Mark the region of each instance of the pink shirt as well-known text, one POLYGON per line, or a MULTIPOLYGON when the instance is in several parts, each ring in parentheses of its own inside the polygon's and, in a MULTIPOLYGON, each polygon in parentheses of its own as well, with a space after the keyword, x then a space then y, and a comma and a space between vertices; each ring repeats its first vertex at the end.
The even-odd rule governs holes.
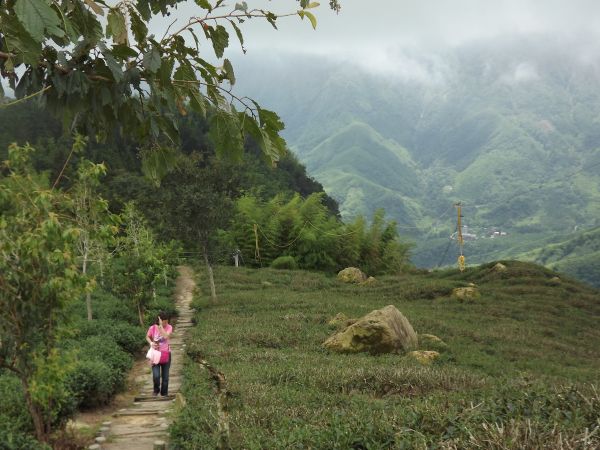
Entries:
MULTIPOLYGON (((158 350, 162 352, 163 351, 169 351, 170 353, 169 339, 162 336, 159 330, 158 325, 153 325, 148 329, 147 336, 153 341, 159 344, 158 350)), ((163 327, 164 331, 169 334, 172 333, 172 325, 168 324, 163 327)))

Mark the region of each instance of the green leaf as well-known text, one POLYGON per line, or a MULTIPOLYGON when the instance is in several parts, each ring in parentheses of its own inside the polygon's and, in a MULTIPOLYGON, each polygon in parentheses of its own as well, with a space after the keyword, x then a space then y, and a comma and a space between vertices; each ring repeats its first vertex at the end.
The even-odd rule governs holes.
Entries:
POLYGON ((247 12, 248 8, 248 5, 246 1, 241 2, 243 3, 236 3, 235 6, 235 10, 238 11, 247 12))
POLYGON ((123 80, 124 75, 123 72, 123 68, 121 64, 115 59, 111 52, 104 48, 102 51, 106 64, 111 72, 115 81, 119 82, 123 80))
POLYGON ((232 64, 231 63, 228 59, 225 59, 224 62, 223 67, 225 74, 225 78, 229 81, 232 86, 234 85, 236 80, 232 64))
POLYGON ((197 79, 194 72, 193 68, 189 65, 185 64, 181 64, 176 70, 173 77, 174 80, 192 81, 196 81, 197 79))
POLYGON ((2 17, 0 24, 0 29, 3 33, 7 48, 10 52, 17 55, 14 61, 10 64, 17 65, 23 62, 37 68, 42 50, 41 44, 33 39, 24 29, 20 22, 14 17, 8 17, 2 17))
POLYGON ((131 30, 137 43, 141 47, 145 40, 148 33, 148 30, 146 24, 138 14, 132 6, 128 8, 130 14, 131 30))
POLYGON ((73 25, 84 38, 91 43, 96 43, 102 39, 104 35, 102 27, 96 18, 96 16, 84 7, 83 3, 77 2, 73 14, 73 25))
POLYGON ((196 4, 200 6, 201 8, 206 9, 210 12, 211 12, 213 8, 212 7, 210 3, 206 0, 195 0, 196 4))
POLYGON ((104 16, 104 12, 102 8, 95 2, 92 0, 84 0, 87 5, 97 14, 101 16, 104 16))
POLYGON ((246 49, 244 47, 244 41, 243 36, 240 29, 235 22, 231 21, 229 21, 232 26, 234 29, 241 46, 243 53, 246 53, 246 49))
POLYGON ((112 47, 112 54, 117 58, 121 60, 125 60, 129 58, 135 58, 138 56, 138 52, 126 45, 116 45, 112 47))
POLYGON ((123 44, 127 45, 128 39, 126 20, 121 10, 117 8, 112 8, 109 13, 107 18, 106 37, 112 37, 114 42, 117 44, 123 44))
POLYGON ((45 32, 53 36, 60 37, 65 36, 64 31, 60 28, 61 20, 55 11, 43 0, 17 0, 14 9, 15 13, 19 20, 27 31, 39 44, 45 40, 45 32))
POLYGON ((211 118, 209 135, 215 146, 217 156, 229 158, 233 160, 240 160, 243 153, 243 141, 239 121, 237 115, 228 112, 223 110, 217 110, 211 118))
POLYGON ((216 28, 210 26, 205 29, 207 36, 212 42, 215 54, 219 59, 223 56, 225 48, 227 48, 229 43, 229 35, 226 30, 222 25, 217 25, 216 28))
POLYGON ((178 153, 176 149, 172 147, 155 147, 148 151, 142 152, 142 170, 143 174, 158 186, 161 180, 164 176, 175 168, 178 160, 178 153))
POLYGON ((159 69, 158 74, 160 80, 163 85, 171 85, 171 75, 173 70, 174 64, 174 59, 165 59, 162 63, 159 69))
POLYGON ((143 67, 151 73, 156 73, 160 67, 161 63, 161 56, 159 51, 154 45, 151 49, 144 53, 143 58, 143 67))
POLYGON ((313 28, 314 29, 316 29, 317 23, 316 17, 310 12, 308 11, 301 10, 297 12, 299 13, 298 14, 302 19, 305 17, 307 17, 310 21, 313 28))
POLYGON ((190 105, 193 110, 198 113, 202 117, 206 117, 206 101, 203 95, 199 91, 196 87, 190 87, 188 91, 190 96, 190 105))

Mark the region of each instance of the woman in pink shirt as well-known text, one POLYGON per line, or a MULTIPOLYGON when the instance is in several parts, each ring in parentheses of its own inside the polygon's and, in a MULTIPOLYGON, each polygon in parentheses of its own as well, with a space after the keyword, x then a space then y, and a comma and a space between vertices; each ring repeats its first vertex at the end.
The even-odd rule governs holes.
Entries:
POLYGON ((156 397, 159 393, 162 396, 168 396, 169 372, 171 361, 171 353, 169 343, 169 338, 172 333, 173 329, 169 323, 169 317, 166 313, 161 311, 158 316, 156 323, 149 327, 146 337, 147 341, 151 347, 161 352, 161 358, 158 364, 152 364, 152 371, 154 388, 153 391, 156 397))

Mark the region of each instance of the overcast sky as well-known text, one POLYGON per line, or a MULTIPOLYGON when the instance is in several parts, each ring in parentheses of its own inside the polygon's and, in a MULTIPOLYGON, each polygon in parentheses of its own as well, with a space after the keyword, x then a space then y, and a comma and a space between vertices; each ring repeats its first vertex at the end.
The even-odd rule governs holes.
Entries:
MULTIPOLYGON (((342 10, 338 16, 328 8, 328 0, 323 0, 321 6, 313 10, 318 20, 318 28, 314 32, 306 20, 302 22, 294 18, 281 19, 278 32, 264 22, 254 21, 244 24, 248 51, 277 48, 328 53, 332 51, 371 51, 402 46, 434 48, 444 45, 457 45, 469 41, 516 34, 547 33, 570 35, 589 32, 600 36, 600 1, 596 0, 372 0, 368 1, 350 0, 341 0, 342 10)), ((281 12, 292 10, 296 4, 290 0, 274 0, 269 2, 248 0, 250 7, 263 4, 281 12)))
MULTIPOLYGON (((497 37, 510 37, 546 33, 575 42, 575 46, 585 45, 590 48, 573 48, 580 53, 592 52, 595 58, 600 47, 600 0, 361 0, 341 0, 342 10, 338 16, 328 8, 328 0, 323 0, 321 6, 312 10, 318 19, 318 28, 314 31, 307 20, 302 21, 297 17, 281 18, 278 22, 279 30, 274 30, 265 20, 249 20, 241 26, 249 56, 255 58, 267 52, 280 51, 304 52, 331 55, 362 61, 366 66, 396 69, 394 59, 402 58, 402 49, 418 50, 423 53, 436 52, 450 46, 497 37), (573 39, 586 34, 588 39, 573 39)), ((185 4, 181 4, 175 14, 151 26, 151 31, 161 37, 166 27, 175 18, 179 18, 172 30, 183 25, 183 20, 201 11, 192 0, 185 4)), ((299 7, 296 0, 247 0, 250 8, 266 8, 281 14, 294 11, 299 7)), ((235 36, 231 31, 230 48, 226 54, 235 63, 240 53, 235 36)), ((237 0, 227 0, 226 4, 233 5, 237 0)))

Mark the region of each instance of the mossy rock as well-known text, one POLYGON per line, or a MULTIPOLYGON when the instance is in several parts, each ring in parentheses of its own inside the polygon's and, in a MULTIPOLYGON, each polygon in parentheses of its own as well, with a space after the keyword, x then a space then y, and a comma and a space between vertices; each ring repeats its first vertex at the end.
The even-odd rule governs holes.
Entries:
POLYGON ((493 266, 492 270, 495 272, 497 272, 502 273, 507 271, 508 270, 506 266, 507 265, 505 265, 501 263, 497 263, 497 264, 493 266))
POLYGON ((368 352, 374 354, 402 352, 417 348, 418 337, 408 319, 393 305, 389 305, 384 308, 373 311, 330 337, 323 343, 324 347, 334 351, 345 353, 368 352))
POLYGON ((452 292, 452 297, 460 301, 471 301, 479 298, 480 296, 479 290, 475 287, 464 287, 460 288, 454 288, 452 292))
POLYGON ((363 282, 359 284, 362 286, 367 286, 375 284, 377 281, 375 277, 370 276, 363 282))
POLYGON ((434 350, 438 352, 444 352, 449 350, 448 346, 443 340, 436 336, 431 334, 419 334, 418 337, 419 345, 420 349, 425 350, 434 350))
POLYGON ((358 320, 349 318, 343 313, 338 313, 331 319, 326 323, 331 327, 340 328, 349 326, 353 324, 358 320))
POLYGON ((366 282, 367 278, 366 274, 359 269, 354 267, 349 267, 340 271, 337 275, 337 279, 343 282, 348 283, 357 283, 355 284, 366 282))
POLYGON ((416 350, 418 351, 412 351, 407 354, 407 357, 411 358, 424 365, 431 365, 440 355, 440 353, 436 351, 416 350))

